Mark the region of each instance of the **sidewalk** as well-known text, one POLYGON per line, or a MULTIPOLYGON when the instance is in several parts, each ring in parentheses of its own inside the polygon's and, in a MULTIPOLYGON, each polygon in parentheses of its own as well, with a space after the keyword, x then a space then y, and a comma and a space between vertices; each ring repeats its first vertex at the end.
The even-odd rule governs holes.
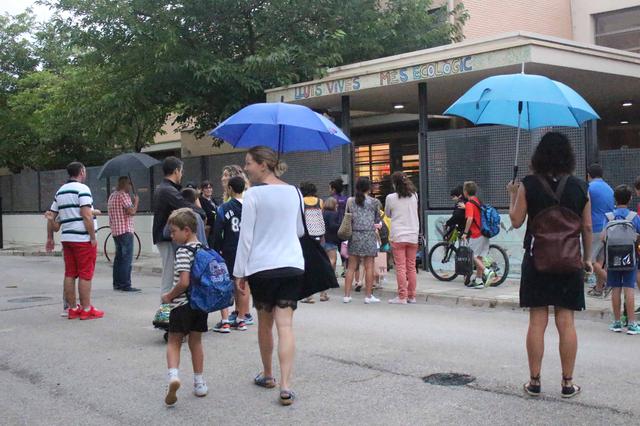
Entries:
MULTIPOLYGON (((418 301, 424 300, 428 303, 456 306, 454 305, 515 310, 527 310, 519 307, 519 281, 515 279, 508 279, 501 286, 482 289, 471 289, 464 286, 461 277, 451 282, 438 281, 428 272, 421 270, 418 275, 417 290, 418 301)), ((611 317, 611 300, 586 296, 586 310, 576 313, 576 317, 609 321, 611 317)), ((134 261, 133 270, 138 273, 153 274, 162 274, 162 266, 159 256, 140 256, 139 260, 134 261)), ((0 250, 0 255, 31 256, 61 256, 61 252, 45 253, 42 246, 15 246, 0 250)), ((376 290, 375 294, 385 303, 389 299, 396 296, 396 284, 395 271, 391 270, 387 275, 382 290, 376 290)), ((108 263, 104 256, 98 256, 98 262, 108 263)), ((338 271, 342 271, 341 265, 337 267, 338 271)), ((343 284, 344 280, 340 278, 339 283, 343 284)))

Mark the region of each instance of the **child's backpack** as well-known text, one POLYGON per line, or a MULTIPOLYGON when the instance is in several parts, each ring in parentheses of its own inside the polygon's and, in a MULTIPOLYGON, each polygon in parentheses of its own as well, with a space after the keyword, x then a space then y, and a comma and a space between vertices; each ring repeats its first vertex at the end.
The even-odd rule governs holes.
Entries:
POLYGON ((212 249, 203 247, 196 248, 186 245, 184 246, 195 254, 191 270, 191 276, 188 294, 188 298, 192 309, 210 313, 226 308, 232 305, 234 300, 234 284, 231 278, 226 265, 222 257, 212 249))
POLYGON ((500 230, 500 224, 501 220, 500 215, 496 209, 492 206, 488 204, 479 204, 472 200, 470 200, 471 203, 480 209, 481 215, 481 223, 477 225, 479 225, 482 235, 488 238, 492 238, 499 234, 500 230))
POLYGON ((630 271, 635 269, 637 263, 635 246, 638 236, 638 234, 632 221, 638 215, 634 212, 630 212, 625 218, 616 218, 613 213, 606 213, 608 222, 604 229, 605 241, 605 250, 606 266, 608 271, 630 271))
POLYGON ((560 205, 560 201, 569 176, 564 176, 559 182, 555 193, 544 177, 536 175, 546 193, 554 200, 556 204, 541 211, 534 217, 531 223, 531 233, 532 237, 530 251, 535 269, 540 272, 546 273, 563 274, 573 273, 583 268, 581 248, 581 242, 582 220, 580 216, 568 208, 560 205))
POLYGON ((318 198, 316 205, 310 206, 305 204, 304 213, 309 235, 313 237, 319 237, 324 236, 325 232, 326 232, 324 219, 320 205, 320 199, 318 198))

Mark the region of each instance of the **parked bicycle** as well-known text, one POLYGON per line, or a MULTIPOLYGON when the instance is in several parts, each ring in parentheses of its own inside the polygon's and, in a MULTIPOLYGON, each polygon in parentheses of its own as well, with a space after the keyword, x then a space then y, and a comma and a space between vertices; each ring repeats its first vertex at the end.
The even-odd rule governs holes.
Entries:
MULTIPOLYGON (((460 241, 459 231, 455 228, 444 235, 444 241, 440 242, 433 246, 429 252, 427 259, 429 269, 434 277, 441 281, 453 281, 458 275, 455 270, 455 260, 460 241)), ((495 287, 501 285, 507 278, 509 271, 509 259, 506 250, 496 244, 490 244, 488 256, 484 257, 484 264, 486 268, 490 268, 496 273, 495 277, 489 285, 495 287)), ((471 275, 463 277, 467 286, 471 279, 471 275)))
MULTIPOLYGON (((98 228, 96 232, 99 236, 100 230, 108 230, 108 234, 105 238, 103 245, 103 253, 106 258, 110 263, 115 256, 115 243, 112 235, 110 231, 110 225, 106 225, 98 228)), ((137 260, 139 259, 141 252, 141 242, 139 236, 134 231, 134 236, 135 240, 134 244, 135 246, 135 255, 134 259, 137 260)))

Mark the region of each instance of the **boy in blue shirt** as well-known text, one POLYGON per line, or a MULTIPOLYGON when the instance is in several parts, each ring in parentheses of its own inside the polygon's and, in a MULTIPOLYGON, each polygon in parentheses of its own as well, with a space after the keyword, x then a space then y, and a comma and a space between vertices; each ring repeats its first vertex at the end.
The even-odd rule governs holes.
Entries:
MULTIPOLYGON (((633 269, 629 271, 608 271, 607 276, 607 286, 612 287, 612 307, 614 315, 614 320, 609 329, 615 332, 622 332, 621 311, 621 297, 622 291, 624 288, 625 304, 628 319, 627 334, 632 335, 640 334, 640 326, 635 322, 634 305, 634 295, 637 272, 637 265, 634 265, 633 269)), ((631 189, 626 185, 621 185, 615 188, 614 195, 616 204, 616 208, 613 212, 613 216, 616 220, 625 219, 629 216, 630 212, 628 208, 632 196, 631 189)), ((636 215, 631 221, 635 229, 636 233, 640 234, 640 218, 636 215)), ((603 238, 606 234, 606 225, 603 234, 603 238)), ((610 221, 606 219, 607 223, 610 221)))

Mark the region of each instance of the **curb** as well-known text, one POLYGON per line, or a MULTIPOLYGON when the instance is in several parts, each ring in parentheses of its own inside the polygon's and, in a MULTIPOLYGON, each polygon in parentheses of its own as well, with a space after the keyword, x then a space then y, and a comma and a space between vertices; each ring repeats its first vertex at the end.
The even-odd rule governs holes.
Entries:
MULTIPOLYGON (((496 309, 527 312, 529 308, 522 308, 519 304, 519 300, 512 298, 505 299, 493 297, 465 296, 448 294, 440 292, 417 291, 417 299, 424 299, 426 304, 430 304, 467 307, 496 309)), ((590 308, 588 307, 583 311, 576 312, 575 316, 579 319, 602 320, 608 321, 611 315, 610 308, 590 308)), ((28 252, 17 250, 8 249, 6 250, 0 250, 0 256, 49 257, 61 257, 63 252, 59 251, 49 253, 40 251, 28 252)), ((137 273, 161 275, 163 268, 159 266, 153 266, 137 265, 133 264, 132 270, 137 273)), ((384 303, 384 299, 396 297, 398 292, 387 287, 377 291, 382 303, 384 303)))

